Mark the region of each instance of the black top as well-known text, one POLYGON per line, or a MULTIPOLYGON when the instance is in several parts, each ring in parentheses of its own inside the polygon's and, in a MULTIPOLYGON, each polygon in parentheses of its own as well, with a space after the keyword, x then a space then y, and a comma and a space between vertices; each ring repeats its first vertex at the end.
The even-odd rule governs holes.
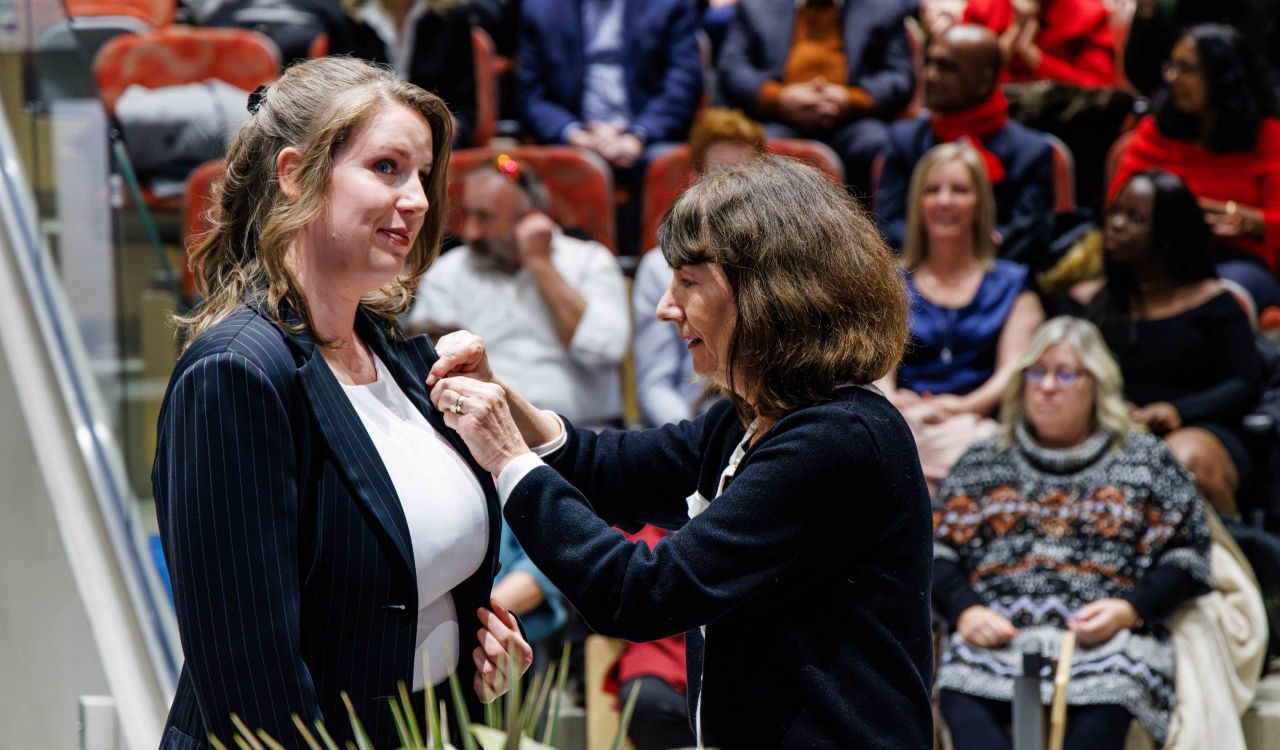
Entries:
POLYGON ((1230 293, 1224 291, 1203 304, 1166 318, 1147 320, 1141 319, 1101 326, 1108 345, 1119 362, 1125 383, 1125 398, 1140 406, 1166 400, 1176 407, 1184 423, 1209 422, 1234 425, 1256 405, 1261 390, 1262 373, 1254 342, 1254 335, 1245 312, 1230 293))
POLYGON ((926 748, 932 740, 929 688, 932 678, 929 594, 932 561, 930 505, 910 431, 900 415, 880 393, 851 387, 829 402, 790 412, 748 449, 723 494, 716 496, 721 474, 745 433, 729 403, 722 401, 698 419, 642 432, 569 430, 568 444, 515 486, 503 513, 531 558, 598 632, 636 642, 687 632, 690 717, 701 703, 701 724, 706 745, 727 748, 926 748), (631 543, 608 526, 618 522, 648 522, 678 530, 652 549, 631 543), (687 497, 714 498, 704 512, 689 521, 687 497))
MULTIPOLYGON (((476 124, 476 85, 474 59, 471 45, 470 26, 465 4, 440 13, 429 11, 422 15, 416 24, 413 53, 407 80, 415 85, 441 96, 458 122, 454 140, 460 145, 470 145, 471 136, 476 124)), ((366 23, 348 17, 349 26, 330 40, 330 53, 335 54, 348 54, 371 61, 391 64, 391 55, 381 37, 366 23)))

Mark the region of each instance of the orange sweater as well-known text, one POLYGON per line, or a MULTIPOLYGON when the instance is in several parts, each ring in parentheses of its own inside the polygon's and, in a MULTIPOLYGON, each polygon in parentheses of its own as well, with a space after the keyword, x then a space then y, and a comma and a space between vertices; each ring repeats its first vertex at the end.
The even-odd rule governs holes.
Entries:
POLYGON ((847 86, 850 96, 845 110, 870 109, 874 103, 862 88, 848 86, 848 62, 841 33, 843 9, 830 0, 812 0, 796 11, 793 41, 785 64, 781 81, 772 80, 764 83, 757 94, 757 103, 764 116, 777 115, 782 89, 787 85, 808 82, 820 77, 830 83, 847 86))

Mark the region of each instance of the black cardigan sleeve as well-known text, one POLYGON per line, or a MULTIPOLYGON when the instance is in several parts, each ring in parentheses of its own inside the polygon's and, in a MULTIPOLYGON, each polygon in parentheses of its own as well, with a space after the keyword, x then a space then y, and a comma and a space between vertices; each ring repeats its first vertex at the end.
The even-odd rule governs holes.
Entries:
POLYGON ((970 585, 961 567, 956 561, 939 557, 934 557, 933 600, 935 606, 952 628, 956 626, 959 616, 971 606, 982 606, 986 604, 970 585))

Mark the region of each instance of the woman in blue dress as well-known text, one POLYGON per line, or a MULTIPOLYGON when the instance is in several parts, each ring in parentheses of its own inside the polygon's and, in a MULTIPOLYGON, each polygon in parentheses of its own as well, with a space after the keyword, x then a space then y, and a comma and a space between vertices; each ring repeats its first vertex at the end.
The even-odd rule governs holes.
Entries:
POLYGON ((909 189, 908 222, 903 258, 911 300, 910 323, 911 340, 901 367, 878 383, 912 428, 926 480, 933 492, 968 445, 997 431, 991 416, 1031 336, 1045 315, 1036 295, 1029 290, 1027 268, 995 257, 994 198, 986 169, 977 151, 962 142, 941 144, 928 152, 916 166, 909 189))

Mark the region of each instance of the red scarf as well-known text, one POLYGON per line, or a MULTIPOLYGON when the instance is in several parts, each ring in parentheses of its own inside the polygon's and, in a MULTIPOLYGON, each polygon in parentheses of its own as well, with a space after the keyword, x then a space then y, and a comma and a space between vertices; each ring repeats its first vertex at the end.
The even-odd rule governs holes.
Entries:
POLYGON ((985 147, 985 141, 1006 126, 1009 118, 1007 100, 1001 89, 997 87, 986 101, 966 110, 949 114, 934 114, 931 121, 933 133, 939 142, 965 141, 983 158, 992 185, 1002 182, 1006 174, 1000 159, 985 147))

